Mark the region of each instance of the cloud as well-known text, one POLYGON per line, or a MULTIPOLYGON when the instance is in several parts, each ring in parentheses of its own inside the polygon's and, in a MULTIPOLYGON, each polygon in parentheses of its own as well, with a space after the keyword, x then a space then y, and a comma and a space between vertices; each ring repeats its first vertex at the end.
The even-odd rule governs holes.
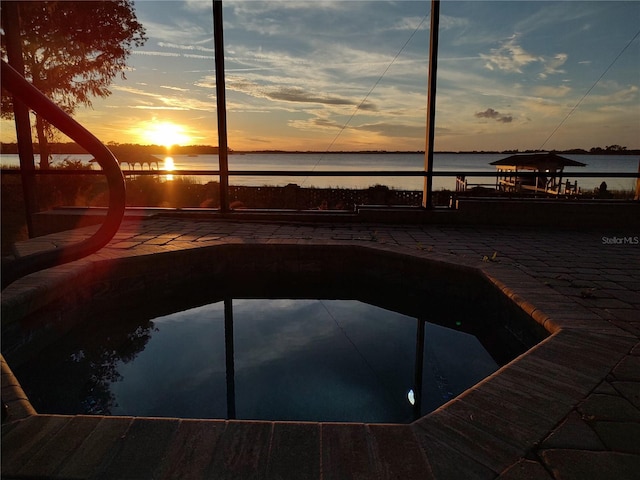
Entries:
POLYGON ((447 30, 455 28, 467 28, 470 24, 469 19, 444 15, 443 14, 440 18, 439 26, 441 30, 447 30))
POLYGON ((185 10, 192 11, 198 13, 207 13, 211 12, 212 8, 211 1, 205 0, 185 0, 185 10))
POLYGON ((526 34, 547 29, 559 29, 566 28, 567 23, 581 23, 579 30, 585 30, 584 19, 594 15, 598 9, 605 8, 610 8, 599 5, 599 2, 585 2, 581 3, 579 8, 574 8, 571 2, 564 2, 545 2, 543 7, 537 9, 533 14, 524 16, 521 20, 513 24, 514 31, 526 34))
POLYGON ((539 86, 534 88, 533 91, 534 95, 541 97, 548 98, 555 98, 564 97, 571 91, 570 87, 564 85, 556 87, 548 86, 539 86))
MULTIPOLYGON (((228 76, 226 86, 229 91, 236 91, 257 98, 262 98, 270 100, 292 103, 325 105, 328 106, 359 106, 359 110, 366 111, 377 111, 377 107, 373 102, 367 101, 360 104, 360 100, 356 100, 340 95, 324 93, 320 93, 312 89, 306 89, 296 86, 286 85, 286 79, 277 80, 277 77, 269 77, 277 85, 264 85, 245 77, 237 75, 228 76)), ((215 85, 215 81, 212 77, 206 76, 194 85, 205 88, 213 88, 215 85)))
MULTIPOLYGON (((328 1, 324 0, 320 2, 306 1, 246 1, 236 0, 229 3, 229 13, 225 18, 232 28, 239 26, 245 31, 270 36, 309 33, 314 34, 318 31, 327 29, 324 21, 337 17, 348 18, 361 11, 360 2, 343 1, 328 1), (282 18, 288 18, 289 22, 283 22, 282 18)), ((334 21, 332 28, 345 28, 343 23, 334 21)))
POLYGON ((188 92, 189 90, 185 88, 182 88, 174 86, 164 85, 160 85, 159 88, 162 88, 176 91, 183 92, 188 92))
MULTIPOLYGON (((112 85, 113 89, 127 95, 130 102, 135 102, 127 108, 146 109, 187 110, 215 111, 215 103, 208 101, 181 95, 177 96, 168 96, 153 92, 124 85, 112 85)), ((179 87, 169 89, 179 92, 179 87)))
POLYGON ((175 52, 155 51, 136 50, 132 52, 137 55, 150 56, 173 57, 178 57, 195 59, 210 60, 214 59, 214 55, 205 55, 175 52))
POLYGON ((213 61, 214 57, 213 55, 207 55, 189 54, 183 54, 180 56, 187 58, 204 60, 213 61))
POLYGON ((485 68, 494 71, 495 69, 511 73, 523 73, 523 68, 529 65, 538 63, 543 66, 543 71, 538 74, 539 79, 545 79, 550 75, 565 73, 567 72, 559 67, 567 62, 568 56, 566 53, 557 53, 552 58, 547 58, 529 53, 521 46, 516 42, 517 38, 515 35, 502 44, 499 48, 491 49, 489 54, 480 54, 480 58, 486 60, 485 68))
POLYGON ((308 92, 301 88, 291 87, 282 87, 284 88, 268 89, 264 89, 264 95, 268 98, 275 100, 280 100, 289 102, 308 103, 313 103, 331 105, 354 105, 353 101, 341 97, 315 94, 315 93, 308 92))
POLYGON ((400 30, 415 31, 419 27, 425 29, 429 29, 429 22, 424 21, 424 17, 415 16, 413 17, 405 17, 398 20, 390 27, 390 30, 400 30))
POLYGON ((178 111, 189 111, 190 109, 185 107, 167 106, 158 106, 136 105, 132 105, 127 107, 128 108, 144 110, 155 110, 178 111))
POLYGON ((487 61, 485 67, 490 70, 498 69, 509 72, 518 73, 523 73, 522 68, 531 63, 543 61, 542 57, 536 56, 525 51, 521 46, 516 43, 516 37, 514 36, 504 43, 498 48, 490 50, 490 54, 480 54, 480 57, 487 61))
MULTIPOLYGON (((178 44, 183 44, 185 39, 189 39, 189 43, 198 43, 204 38, 211 39, 211 32, 193 22, 177 18, 172 18, 169 23, 159 23, 146 18, 141 18, 140 21, 145 26, 148 38, 157 39, 162 42, 178 44)), ((171 9, 172 5, 168 2, 155 2, 162 9, 171 9)))
POLYGON ((614 83, 605 82, 600 86, 607 91, 601 94, 593 93, 588 96, 585 103, 590 104, 606 106, 617 105, 636 105, 636 110, 633 110, 637 116, 637 104, 639 97, 640 90, 637 85, 618 86, 614 83))
POLYGON ((548 75, 554 74, 565 73, 565 70, 558 69, 567 61, 568 55, 564 53, 557 54, 551 59, 545 62, 544 71, 539 74, 539 78, 546 79, 548 75))
POLYGON ((491 108, 489 108, 483 112, 479 112, 475 113, 475 118, 486 118, 495 120, 502 123, 512 123, 513 119, 512 115, 508 114, 503 114, 491 108))
POLYGON ((289 102, 294 103, 308 103, 335 106, 354 106, 359 105, 359 110, 373 111, 377 110, 376 106, 370 102, 366 102, 359 104, 355 101, 341 96, 322 94, 304 90, 298 87, 286 87, 264 88, 260 88, 260 95, 272 100, 289 102))
POLYGON ((157 42, 159 47, 176 49, 181 50, 198 51, 210 53, 215 53, 215 48, 204 47, 200 45, 191 45, 179 44, 167 42, 162 42, 157 42))
MULTIPOLYGON (((332 120, 324 118, 315 118, 308 122, 307 121, 307 125, 310 124, 316 127, 341 129, 345 126, 332 120)), ((300 125, 305 126, 301 122, 300 125)))
POLYGON ((110 87, 113 89, 121 92, 125 92, 129 94, 132 94, 139 97, 142 96, 157 98, 159 95, 152 93, 148 91, 129 86, 125 85, 117 85, 117 84, 110 87))
POLYGON ((151 56, 177 57, 181 56, 181 54, 174 52, 149 51, 143 50, 133 50, 132 53, 136 55, 151 56))
POLYGON ((356 130, 372 132, 389 137, 420 137, 424 136, 426 127, 425 125, 418 126, 405 124, 381 122, 380 123, 364 124, 353 128, 356 130))

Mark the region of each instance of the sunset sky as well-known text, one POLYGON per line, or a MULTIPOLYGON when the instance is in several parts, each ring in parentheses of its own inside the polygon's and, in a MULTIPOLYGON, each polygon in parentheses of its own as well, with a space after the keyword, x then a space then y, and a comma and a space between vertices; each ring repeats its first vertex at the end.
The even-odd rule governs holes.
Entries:
MULTIPOLYGON (((345 150, 422 150, 425 145, 426 105, 430 1, 276 1, 272 2, 228 0, 224 2, 225 50, 229 143, 232 149, 345 150)), ((640 149, 640 2, 592 1, 494 1, 444 1, 441 5, 435 150, 569 149, 617 144, 640 149)), ((176 2, 147 0, 135 2, 138 19, 147 28, 148 42, 131 55, 126 80, 115 80, 110 98, 94 100, 94 109, 80 109, 75 117, 105 142, 140 143, 217 144, 212 7, 210 0, 176 2)), ((16 139, 11 124, 3 122, 2 141, 16 139)))

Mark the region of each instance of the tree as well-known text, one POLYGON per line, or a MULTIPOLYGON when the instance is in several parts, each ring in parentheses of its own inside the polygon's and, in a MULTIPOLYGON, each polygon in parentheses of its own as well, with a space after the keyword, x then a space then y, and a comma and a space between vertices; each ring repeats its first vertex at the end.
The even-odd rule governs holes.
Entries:
POLYGON ((624 152, 628 149, 627 148, 626 146, 621 146, 616 144, 614 145, 606 146, 606 151, 609 152, 624 152))
MULTIPOLYGON (((19 3, 21 41, 26 77, 39 89, 69 114, 73 114, 78 106, 91 106, 93 97, 108 97, 111 93, 109 87, 113 79, 118 75, 125 79, 126 61, 133 47, 142 46, 147 39, 144 27, 137 20, 132 0, 111 0, 107 1, 24 1, 19 3)), ((48 168, 50 154, 48 146, 53 130, 43 119, 36 115, 36 130, 40 152, 40 168, 48 168)), ((13 118, 12 98, 3 91, 2 102, 2 117, 13 118)), ((2 41, 2 55, 6 59, 6 40, 3 30, 2 41)), ((7 18, 2 21, 17 21, 7 18)))

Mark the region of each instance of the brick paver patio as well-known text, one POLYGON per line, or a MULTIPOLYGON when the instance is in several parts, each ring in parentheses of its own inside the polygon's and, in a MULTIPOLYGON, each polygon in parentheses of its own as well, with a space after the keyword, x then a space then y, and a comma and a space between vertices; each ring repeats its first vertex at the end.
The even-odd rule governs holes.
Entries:
MULTIPOLYGON (((637 231, 572 231, 471 226, 267 223, 196 219, 177 216, 157 216, 148 219, 124 222, 111 244, 89 258, 17 281, 3 292, 3 317, 43 285, 54 285, 71 272, 96 261, 229 244, 354 245, 472 266, 482 271, 553 335, 473 388, 411 425, 304 423, 39 415, 32 409, 4 360, 2 364, 2 398, 8 405, 9 416, 2 426, 2 478, 258 478, 327 479, 372 478, 461 479, 638 479, 640 470, 640 250, 637 231)), ((59 246, 90 234, 92 228, 33 239, 17 245, 18 255, 59 246)))

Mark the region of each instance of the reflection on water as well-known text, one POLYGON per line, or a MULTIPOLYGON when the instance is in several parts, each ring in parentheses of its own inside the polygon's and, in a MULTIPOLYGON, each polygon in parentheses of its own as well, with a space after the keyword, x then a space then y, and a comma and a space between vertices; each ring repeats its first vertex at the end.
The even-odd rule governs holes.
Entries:
POLYGON ((217 302, 136 324, 116 321, 91 322, 92 326, 78 330, 16 371, 39 413, 94 413, 145 416, 167 416, 201 418, 225 418, 229 416, 245 419, 378 422, 411 422, 419 409, 424 414, 436 408, 496 370, 498 366, 474 336, 433 324, 365 303, 349 300, 227 299, 227 322, 233 316, 233 334, 227 324, 227 343, 225 347, 225 302, 217 302), (225 358, 231 346, 234 355, 225 358))
MULTIPOLYGON (((172 157, 168 156, 164 158, 164 170, 171 171, 175 170, 175 165, 174 160, 172 157)), ((167 174, 164 178, 168 181, 172 181, 174 178, 173 174, 167 174)))
POLYGON ((116 399, 109 388, 122 379, 119 369, 120 365, 130 362, 144 349, 152 335, 153 326, 149 321, 136 324, 128 322, 101 323, 97 322, 76 328, 60 341, 46 349, 30 360, 15 368, 15 373, 20 376, 21 382, 31 402, 40 413, 74 414, 78 413, 97 414, 110 414, 116 403, 116 399))

